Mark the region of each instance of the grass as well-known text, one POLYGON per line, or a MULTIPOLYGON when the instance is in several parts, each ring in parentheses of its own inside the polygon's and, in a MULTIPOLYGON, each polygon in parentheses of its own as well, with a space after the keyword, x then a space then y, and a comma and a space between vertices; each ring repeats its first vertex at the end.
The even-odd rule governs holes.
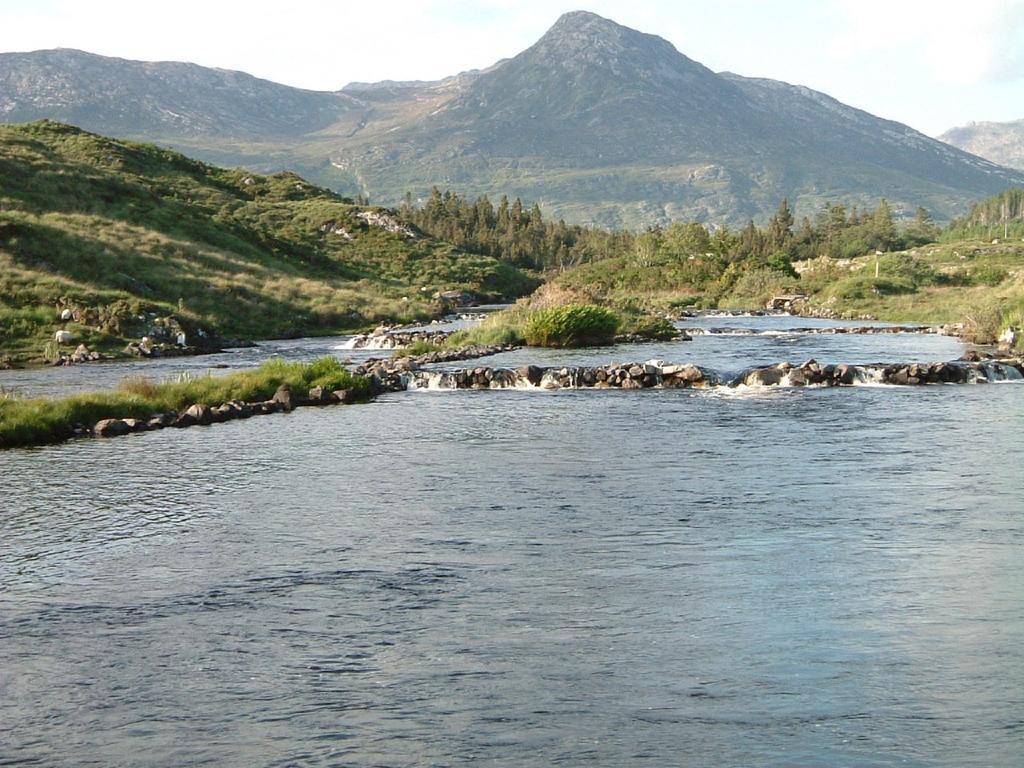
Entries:
POLYGON ((995 244, 976 241, 957 241, 924 247, 910 252, 850 260, 839 265, 818 263, 808 266, 800 277, 815 306, 830 308, 842 316, 870 315, 879 319, 897 322, 943 323, 965 323, 967 338, 978 343, 993 343, 1007 326, 1021 327, 1021 316, 1024 312, 1024 244, 1012 243, 995 244))
POLYGON ((383 209, 359 205, 286 172, 268 176, 211 166, 150 145, 108 139, 69 126, 46 122, 0 127, 0 356, 17 361, 38 360, 57 328, 59 309, 70 308, 85 319, 76 339, 99 351, 120 351, 127 341, 159 333, 161 327, 181 327, 193 341, 199 329, 226 338, 254 339, 356 330, 380 321, 417 321, 433 316, 441 309, 431 298, 436 290, 467 290, 492 299, 516 298, 532 290, 537 282, 514 267, 485 256, 467 253, 419 232, 413 237, 368 225, 358 214, 383 209))
POLYGON ((437 344, 424 340, 419 340, 407 346, 395 350, 393 354, 394 357, 418 356, 442 351, 446 348, 443 344, 437 344))
POLYGON ((57 400, 44 398, 24 399, 8 396, 0 397, 0 448, 41 444, 59 441, 68 438, 79 425, 90 427, 101 420, 111 418, 148 418, 154 414, 182 410, 193 404, 215 406, 234 400, 252 402, 270 399, 281 384, 288 384, 296 394, 304 394, 312 387, 321 386, 329 390, 350 389, 363 398, 370 394, 369 381, 346 370, 336 358, 324 357, 308 363, 292 363, 273 359, 255 369, 219 377, 206 376, 189 380, 160 383, 141 377, 128 378, 116 391, 79 394, 57 400))
POLYGON ((966 323, 968 337, 981 343, 993 343, 1007 327, 1021 328, 1024 311, 1024 242, 976 240, 945 240, 908 251, 846 259, 820 258, 799 263, 799 277, 764 266, 727 263, 710 255, 681 260, 656 254, 642 261, 628 257, 601 260, 565 272, 546 287, 626 314, 698 308, 758 309, 773 295, 796 292, 807 294, 812 309, 830 310, 840 317, 857 318, 869 315, 882 320, 913 323, 966 323))
POLYGON ((542 347, 575 347, 598 346, 612 343, 620 325, 620 318, 618 314, 605 308, 590 304, 568 304, 539 310, 532 313, 523 327, 523 335, 528 345, 542 347))
POLYGON ((652 340, 663 340, 676 337, 679 331, 667 321, 630 306, 612 308, 579 301, 576 293, 552 284, 547 284, 532 296, 501 311, 489 315, 477 325, 453 334, 446 339, 444 347, 451 349, 473 345, 494 346, 509 344, 548 347, 574 347, 597 346, 612 343, 616 335, 625 334, 652 340))

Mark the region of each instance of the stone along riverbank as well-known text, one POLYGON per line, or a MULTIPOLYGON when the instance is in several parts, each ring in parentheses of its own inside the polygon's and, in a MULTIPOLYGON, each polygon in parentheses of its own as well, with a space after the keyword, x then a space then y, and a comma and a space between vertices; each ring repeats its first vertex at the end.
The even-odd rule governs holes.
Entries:
POLYGON ((1024 358, 994 360, 968 360, 929 363, 853 365, 847 364, 820 365, 812 359, 798 366, 787 362, 747 369, 737 375, 729 375, 695 365, 652 361, 599 366, 543 367, 532 365, 511 369, 480 367, 450 371, 412 370, 391 372, 387 382, 395 389, 508 389, 512 388, 567 389, 609 389, 783 387, 843 387, 865 385, 918 386, 932 384, 979 384, 1008 381, 1024 381, 1024 358))

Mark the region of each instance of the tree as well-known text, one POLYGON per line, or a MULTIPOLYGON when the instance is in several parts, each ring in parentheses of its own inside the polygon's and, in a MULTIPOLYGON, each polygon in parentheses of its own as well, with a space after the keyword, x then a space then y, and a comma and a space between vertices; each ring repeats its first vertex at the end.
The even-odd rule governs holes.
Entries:
POLYGON ((681 259, 694 255, 708 253, 711 249, 710 237, 705 227, 698 223, 685 224, 680 222, 674 222, 664 232, 661 242, 660 250, 673 258, 681 259))

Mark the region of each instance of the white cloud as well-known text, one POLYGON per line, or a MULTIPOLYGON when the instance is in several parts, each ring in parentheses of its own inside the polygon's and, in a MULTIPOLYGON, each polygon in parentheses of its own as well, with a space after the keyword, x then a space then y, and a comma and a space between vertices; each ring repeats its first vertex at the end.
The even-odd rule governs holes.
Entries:
POLYGON ((1012 80, 1024 77, 1024 3, 1019 0, 974 0, 970 3, 921 0, 837 0, 837 9, 845 18, 845 30, 834 42, 831 55, 852 64, 865 57, 891 57, 894 63, 909 59, 925 65, 932 77, 945 84, 974 85, 1000 80, 1012 80))

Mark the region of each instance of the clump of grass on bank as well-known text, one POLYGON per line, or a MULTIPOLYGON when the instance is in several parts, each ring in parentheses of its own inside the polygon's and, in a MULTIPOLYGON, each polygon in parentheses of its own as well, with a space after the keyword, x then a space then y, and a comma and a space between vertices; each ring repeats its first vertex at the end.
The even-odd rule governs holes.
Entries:
POLYGON ((350 389, 363 398, 370 394, 369 381, 346 370, 336 358, 324 357, 308 363, 291 363, 273 359, 255 369, 219 377, 207 376, 187 381, 160 383, 141 377, 126 379, 117 391, 80 394, 61 399, 0 397, 0 448, 51 443, 70 437, 77 425, 91 426, 101 420, 111 418, 128 418, 145 419, 157 413, 182 410, 193 404, 215 406, 234 400, 250 402, 269 400, 281 384, 288 384, 296 394, 305 394, 310 388, 321 386, 329 390, 350 389))
POLYGON ((451 349, 473 345, 492 346, 509 344, 548 347, 575 347, 610 345, 619 334, 653 340, 665 340, 678 337, 678 330, 668 321, 633 308, 612 309, 591 303, 568 302, 560 303, 571 296, 540 291, 529 303, 522 302, 489 316, 476 326, 453 334, 446 341, 443 347, 451 349))
POLYGON ((394 349, 393 357, 419 356, 442 351, 447 347, 443 345, 424 340, 419 340, 405 347, 394 349))
POLYGON ((449 336, 445 343, 445 347, 453 349, 472 345, 491 346, 510 344, 521 345, 526 343, 523 328, 533 310, 525 303, 518 303, 501 311, 490 314, 478 324, 470 328, 459 331, 449 336))
POLYGON ((523 335, 528 345, 543 347, 575 347, 598 346, 612 343, 620 325, 620 316, 613 311, 594 305, 570 304, 538 310, 530 316, 523 328, 523 335))
POLYGON ((619 333, 626 336, 639 338, 654 341, 667 341, 679 337, 679 331, 673 324, 664 318, 645 314, 620 314, 619 333))

